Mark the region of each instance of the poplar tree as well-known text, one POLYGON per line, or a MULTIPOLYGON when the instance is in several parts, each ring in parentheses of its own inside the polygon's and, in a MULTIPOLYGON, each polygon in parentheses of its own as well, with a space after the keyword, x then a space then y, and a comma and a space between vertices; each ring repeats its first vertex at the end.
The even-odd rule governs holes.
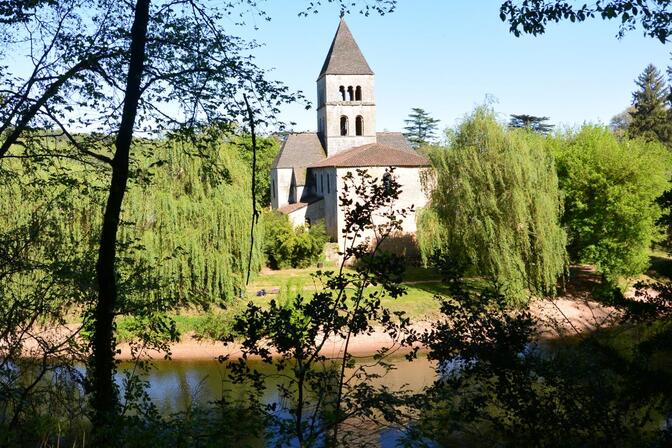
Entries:
POLYGON ((639 89, 633 93, 632 105, 634 109, 632 113, 632 121, 629 127, 629 134, 634 137, 642 137, 650 141, 658 141, 667 145, 672 144, 672 124, 670 120, 668 103, 669 97, 669 91, 662 74, 655 66, 649 64, 635 82, 639 89))

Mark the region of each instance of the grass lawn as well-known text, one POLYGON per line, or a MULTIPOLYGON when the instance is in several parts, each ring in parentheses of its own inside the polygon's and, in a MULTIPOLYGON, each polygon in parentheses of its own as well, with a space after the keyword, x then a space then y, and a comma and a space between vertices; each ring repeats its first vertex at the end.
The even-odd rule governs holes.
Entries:
MULTIPOLYGON (((419 319, 430 317, 438 312, 439 308, 438 303, 433 297, 438 294, 447 294, 447 288, 440 282, 440 276, 436 271, 419 267, 412 267, 407 269, 404 279, 407 294, 397 299, 383 298, 383 305, 394 311, 404 311, 414 318, 419 319)), ((305 269, 288 269, 275 271, 267 269, 263 270, 247 288, 247 298, 258 304, 267 302, 279 296, 279 300, 283 300, 283 293, 278 294, 274 291, 282 290, 294 293, 302 292, 307 296, 323 286, 312 275, 319 270, 315 268, 307 268, 305 269), (257 297, 256 293, 263 289, 268 293, 263 297, 257 297)), ((321 270, 334 270, 337 268, 328 266, 321 270)), ((370 288, 371 292, 376 288, 370 288)))
MULTIPOLYGON (((225 310, 218 309, 207 312, 192 310, 185 310, 172 316, 180 334, 194 332, 199 335, 208 336, 228 331, 232 323, 233 316, 239 312, 250 302, 262 307, 274 299, 282 302, 289 296, 293 296, 300 292, 307 297, 323 286, 312 276, 319 270, 313 267, 302 269, 262 270, 246 289, 246 297, 233 303, 225 310), (267 292, 266 296, 257 296, 257 292, 263 289, 267 292)), ((404 280, 406 294, 396 299, 385 297, 382 301, 383 306, 387 307, 392 311, 404 311, 414 320, 428 320, 437 315, 439 311, 439 304, 434 295, 448 295, 447 288, 441 283, 439 274, 435 271, 419 267, 412 267, 407 270, 404 280)), ((119 340, 128 340, 133 318, 121 317, 117 322, 119 340)), ((334 270, 338 267, 326 265, 322 270, 334 270)), ((373 292, 378 288, 368 288, 366 292, 373 292)))

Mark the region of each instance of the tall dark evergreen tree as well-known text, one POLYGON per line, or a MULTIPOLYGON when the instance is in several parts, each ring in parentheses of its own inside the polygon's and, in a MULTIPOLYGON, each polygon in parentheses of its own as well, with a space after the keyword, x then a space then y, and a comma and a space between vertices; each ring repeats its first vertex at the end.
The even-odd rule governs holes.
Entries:
POLYGON ((548 123, 549 117, 540 117, 523 114, 511 114, 511 119, 509 123, 509 128, 526 128, 538 133, 545 134, 549 133, 553 128, 555 126, 548 123))
POLYGON ((436 139, 435 133, 438 127, 440 120, 432 118, 423 108, 413 108, 409 115, 408 119, 404 120, 406 124, 404 134, 409 140, 412 146, 416 149, 433 141, 436 139))
POLYGON ((661 73, 655 66, 649 64, 635 82, 639 89, 633 93, 633 103, 632 122, 629 127, 629 135, 636 137, 642 137, 651 141, 659 141, 669 146, 672 142, 672 123, 669 116, 669 90, 661 73))

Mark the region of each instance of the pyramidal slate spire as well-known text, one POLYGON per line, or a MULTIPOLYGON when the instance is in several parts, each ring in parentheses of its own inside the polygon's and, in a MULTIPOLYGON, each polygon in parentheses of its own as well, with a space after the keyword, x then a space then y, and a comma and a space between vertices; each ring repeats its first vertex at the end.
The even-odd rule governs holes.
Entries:
POLYGON ((339 25, 324 63, 318 78, 328 74, 349 75, 373 75, 373 72, 369 66, 353 37, 344 19, 341 18, 339 25))

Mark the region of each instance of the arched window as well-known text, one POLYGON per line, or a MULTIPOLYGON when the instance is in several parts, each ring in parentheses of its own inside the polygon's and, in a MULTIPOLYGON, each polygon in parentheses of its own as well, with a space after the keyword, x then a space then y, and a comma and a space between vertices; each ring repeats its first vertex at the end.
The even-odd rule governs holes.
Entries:
POLYGON ((340 85, 339 90, 341 97, 341 98, 344 102, 346 99, 346 94, 345 87, 340 85))
POLYGON ((394 184, 394 180, 391 173, 387 171, 382 175, 383 186, 385 194, 390 195, 391 195, 395 186, 394 184))
POLYGON ((356 135, 359 136, 363 135, 363 117, 361 116, 357 116, 356 119, 356 135))
POLYGON ((357 86, 355 92, 355 100, 358 101, 362 101, 362 91, 361 86, 357 86))
POLYGON ((355 100, 354 91, 352 86, 349 86, 348 89, 348 93, 349 101, 353 101, 355 100))
POLYGON ((349 132, 348 125, 348 120, 347 116, 341 116, 340 121, 340 135, 343 136, 347 136, 349 132))

